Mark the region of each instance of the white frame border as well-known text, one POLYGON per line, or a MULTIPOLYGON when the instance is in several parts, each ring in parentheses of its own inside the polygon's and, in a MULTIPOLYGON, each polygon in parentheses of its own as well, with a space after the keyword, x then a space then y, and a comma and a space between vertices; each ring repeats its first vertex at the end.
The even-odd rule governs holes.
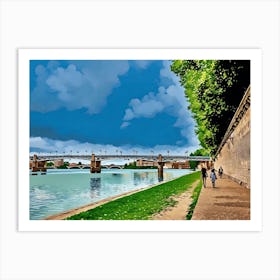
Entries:
POLYGON ((262 227, 262 166, 258 163, 262 161, 261 155, 262 147, 262 54, 260 49, 18 49, 18 102, 19 106, 18 119, 18 149, 19 153, 18 162, 18 168, 19 172, 18 181, 18 231, 78 231, 122 231, 261 231, 262 227), (251 161, 251 220, 247 221, 236 220, 222 221, 213 220, 201 221, 157 221, 71 221, 29 220, 29 172, 28 168, 29 164, 29 98, 30 94, 29 89, 29 60, 117 60, 148 60, 191 59, 246 59, 251 60, 251 141, 251 161))

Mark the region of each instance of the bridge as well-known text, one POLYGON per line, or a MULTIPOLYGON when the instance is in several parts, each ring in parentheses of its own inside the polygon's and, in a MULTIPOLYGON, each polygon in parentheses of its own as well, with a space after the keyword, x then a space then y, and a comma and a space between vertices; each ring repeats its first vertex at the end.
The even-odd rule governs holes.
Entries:
MULTIPOLYGON (((90 169, 91 167, 91 165, 89 164, 76 164, 78 165, 68 166, 67 165, 66 169, 90 169)), ((111 164, 109 165, 104 165, 104 168, 109 169, 123 169, 123 165, 111 164)), ((58 167, 50 166, 49 165, 48 169, 59 169, 58 167)))
MULTIPOLYGON (((208 162, 211 160, 210 157, 200 156, 185 156, 169 155, 164 157, 159 153, 158 158, 154 158, 154 156, 150 155, 101 155, 100 154, 98 158, 95 154, 87 155, 57 155, 43 155, 39 158, 35 153, 33 156, 33 161, 30 157, 30 167, 35 176, 37 171, 46 171, 45 165, 47 161, 53 160, 64 161, 64 159, 68 158, 83 159, 90 160, 90 164, 78 164, 70 165, 66 168, 71 169, 82 169, 89 168, 91 173, 101 173, 101 160, 112 159, 126 159, 130 160, 132 159, 142 161, 152 162, 153 167, 155 162, 157 163, 158 175, 159 180, 162 181, 163 179, 163 168, 169 163, 173 163, 172 166, 178 161, 182 160, 186 162, 191 161, 208 162)), ((117 168, 121 169, 124 166, 120 165, 111 164, 106 166, 108 169, 117 168)))
MULTIPOLYGON (((98 155, 94 155, 100 160, 125 159, 132 160, 140 160, 138 159, 153 161, 157 161, 157 156, 153 155, 149 155, 145 154, 141 155, 130 154, 124 155, 118 155, 114 154, 110 155, 105 154, 102 154, 98 155)), ((91 160, 91 154, 68 154, 62 153, 64 154, 39 154, 38 156, 41 160, 52 161, 58 159, 67 158, 71 159, 72 158, 78 159, 91 160)), ((204 162, 211 161, 211 158, 208 156, 194 156, 174 155, 163 155, 163 160, 166 161, 181 161, 183 160, 204 162)), ((33 156, 30 156, 30 159, 33 159, 33 156)))

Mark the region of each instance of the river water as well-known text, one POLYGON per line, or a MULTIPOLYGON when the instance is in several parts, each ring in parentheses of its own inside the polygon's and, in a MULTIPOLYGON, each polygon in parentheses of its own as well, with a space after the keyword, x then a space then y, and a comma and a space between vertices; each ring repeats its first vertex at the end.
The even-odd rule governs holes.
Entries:
MULTIPOLYGON (((53 170, 48 170, 46 175, 30 175, 30 220, 42 219, 48 216, 78 207, 110 197, 130 191, 146 187, 158 183, 158 174, 156 169, 147 169, 135 170, 121 169, 123 170, 109 169, 104 170, 99 174, 90 174, 88 169, 83 170, 75 169, 68 170, 57 169, 53 170)), ((168 181, 172 179, 193 172, 186 169, 177 170, 173 169, 164 169, 164 181, 168 181)))

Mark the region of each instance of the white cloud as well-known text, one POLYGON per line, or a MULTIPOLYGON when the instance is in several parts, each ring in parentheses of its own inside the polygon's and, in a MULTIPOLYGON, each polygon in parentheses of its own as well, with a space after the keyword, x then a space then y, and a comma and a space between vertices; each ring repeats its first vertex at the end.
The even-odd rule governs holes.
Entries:
POLYGON ((46 112, 58 109, 64 107, 70 110, 74 110, 82 108, 86 108, 90 114, 94 114, 100 112, 107 102, 107 98, 112 92, 113 88, 118 87, 120 83, 119 77, 124 74, 129 70, 129 65, 127 61, 73 61, 66 67, 59 66, 51 62, 47 67, 40 65, 37 66, 35 71, 37 76, 36 85, 31 94, 32 98, 31 109, 35 111, 46 112))
POLYGON ((125 110, 125 115, 123 119, 123 120, 127 121, 132 120, 132 119, 141 117, 150 118, 154 117, 157 113, 162 111, 164 109, 164 105, 162 104, 161 100, 156 97, 153 93, 149 93, 148 95, 144 96, 142 100, 136 99, 132 99, 129 104, 130 108, 125 110))
POLYGON ((124 128, 130 125, 130 123, 128 122, 123 122, 121 126, 121 128, 124 128))
POLYGON ((122 125, 129 121, 130 125, 133 119, 142 118, 151 118, 160 113, 164 112, 172 116, 176 117, 176 121, 173 126, 180 128, 181 134, 184 138, 188 139, 188 141, 191 145, 198 146, 197 138, 194 133, 194 128, 195 124, 193 119, 190 113, 187 109, 188 107, 188 103, 184 93, 184 89, 180 84, 179 79, 170 69, 170 61, 163 61, 163 67, 160 72, 161 78, 169 80, 169 85, 165 87, 161 85, 156 93, 151 92, 146 95, 141 99, 132 99, 129 103, 128 107, 125 111, 123 119, 123 123, 120 127, 127 127, 122 125))
POLYGON ((152 61, 150 60, 136 60, 132 61, 136 64, 136 66, 142 69, 146 69, 150 64, 152 61))
POLYGON ((160 154, 167 155, 167 151, 170 151, 170 155, 184 155, 188 150, 188 153, 194 151, 198 148, 195 144, 194 146, 182 147, 170 145, 157 145, 152 147, 134 146, 129 145, 119 146, 110 145, 102 144, 95 144, 86 142, 82 143, 75 140, 69 140, 65 141, 39 137, 30 137, 30 156, 37 152, 36 151, 40 150, 40 153, 47 153, 70 154, 74 155, 77 154, 88 154, 93 152, 98 155, 99 154, 119 154, 119 156, 121 151, 123 155, 130 155, 135 154, 136 150, 138 155, 156 155, 160 154))

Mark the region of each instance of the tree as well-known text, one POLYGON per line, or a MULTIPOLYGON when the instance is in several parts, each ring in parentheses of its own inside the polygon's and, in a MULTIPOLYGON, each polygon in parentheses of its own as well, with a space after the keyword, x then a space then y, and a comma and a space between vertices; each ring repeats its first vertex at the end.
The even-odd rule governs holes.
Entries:
POLYGON ((69 162, 64 162, 64 164, 56 168, 61 169, 67 169, 68 165, 69 167, 69 162))
MULTIPOLYGON (((208 156, 208 154, 206 150, 202 148, 201 149, 197 149, 196 151, 191 153, 190 156, 208 156)), ((199 162, 197 161, 190 161, 189 164, 190 164, 190 168, 192 169, 196 169, 197 165, 198 167, 199 162)))
POLYGON ((175 74, 179 76, 181 84, 185 89, 185 93, 189 103, 189 108, 196 122, 196 133, 201 145, 210 155, 214 155, 239 104, 244 94, 250 83, 250 60, 176 60, 171 64, 171 69, 175 74))

